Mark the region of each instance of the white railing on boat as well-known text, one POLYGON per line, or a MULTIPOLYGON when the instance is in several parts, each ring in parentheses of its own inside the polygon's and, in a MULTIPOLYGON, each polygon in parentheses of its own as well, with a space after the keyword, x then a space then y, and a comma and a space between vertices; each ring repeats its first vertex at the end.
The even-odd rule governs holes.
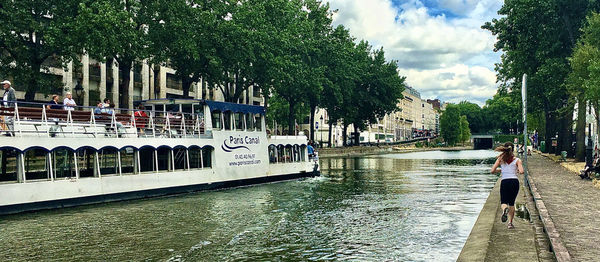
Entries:
POLYGON ((150 137, 173 138, 188 138, 199 137, 205 134, 204 113, 195 114, 182 112, 169 112, 134 109, 87 107, 83 106, 64 107, 60 105, 53 105, 29 102, 2 102, 0 109, 0 134, 11 136, 37 136, 60 137, 150 137))

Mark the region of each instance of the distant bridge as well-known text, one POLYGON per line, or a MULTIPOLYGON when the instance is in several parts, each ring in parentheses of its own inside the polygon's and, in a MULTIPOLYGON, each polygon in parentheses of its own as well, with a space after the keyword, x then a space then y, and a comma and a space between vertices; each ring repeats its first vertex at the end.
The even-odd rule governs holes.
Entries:
POLYGON ((492 149, 494 144, 494 135, 482 134, 476 134, 471 136, 471 140, 473 141, 473 145, 474 149, 492 149))

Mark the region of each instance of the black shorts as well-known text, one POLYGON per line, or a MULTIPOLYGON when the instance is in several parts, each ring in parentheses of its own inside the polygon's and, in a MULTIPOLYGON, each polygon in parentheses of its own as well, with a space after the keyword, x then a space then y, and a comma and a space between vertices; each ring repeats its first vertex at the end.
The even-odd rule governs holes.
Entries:
POLYGON ((517 179, 505 179, 501 181, 500 190, 501 200, 501 204, 507 204, 510 206, 514 206, 516 198, 518 194, 519 190, 519 180, 517 179))

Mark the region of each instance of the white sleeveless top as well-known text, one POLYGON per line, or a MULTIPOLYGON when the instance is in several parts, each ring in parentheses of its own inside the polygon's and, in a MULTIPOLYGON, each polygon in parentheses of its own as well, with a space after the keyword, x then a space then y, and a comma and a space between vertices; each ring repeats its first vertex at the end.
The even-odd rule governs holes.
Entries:
POLYGON ((501 166, 501 180, 508 179, 518 179, 517 172, 517 168, 518 170, 517 164, 518 158, 514 158, 512 162, 510 164, 502 163, 501 166))

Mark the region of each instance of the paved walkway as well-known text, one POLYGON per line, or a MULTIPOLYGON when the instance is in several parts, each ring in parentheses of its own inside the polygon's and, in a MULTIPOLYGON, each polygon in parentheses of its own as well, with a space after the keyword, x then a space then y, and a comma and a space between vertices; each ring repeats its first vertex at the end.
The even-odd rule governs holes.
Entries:
MULTIPOLYGON (((495 216, 495 220, 490 237, 490 244, 489 244, 485 261, 521 261, 525 262, 538 261, 538 256, 536 247, 535 230, 532 224, 521 215, 522 218, 515 216, 513 222, 515 229, 507 229, 507 223, 501 223, 501 208, 497 208, 495 216)), ((515 203, 516 208, 524 211, 524 207, 527 203, 526 193, 523 184, 522 179, 519 178, 521 187, 515 203)))
POLYGON ((572 172, 567 170, 558 164, 538 154, 536 154, 528 158, 530 174, 533 178, 538 191, 559 234, 559 238, 570 254, 572 261, 600 261, 600 230, 598 229, 600 220, 600 190, 596 189, 589 180, 582 180, 572 172))

